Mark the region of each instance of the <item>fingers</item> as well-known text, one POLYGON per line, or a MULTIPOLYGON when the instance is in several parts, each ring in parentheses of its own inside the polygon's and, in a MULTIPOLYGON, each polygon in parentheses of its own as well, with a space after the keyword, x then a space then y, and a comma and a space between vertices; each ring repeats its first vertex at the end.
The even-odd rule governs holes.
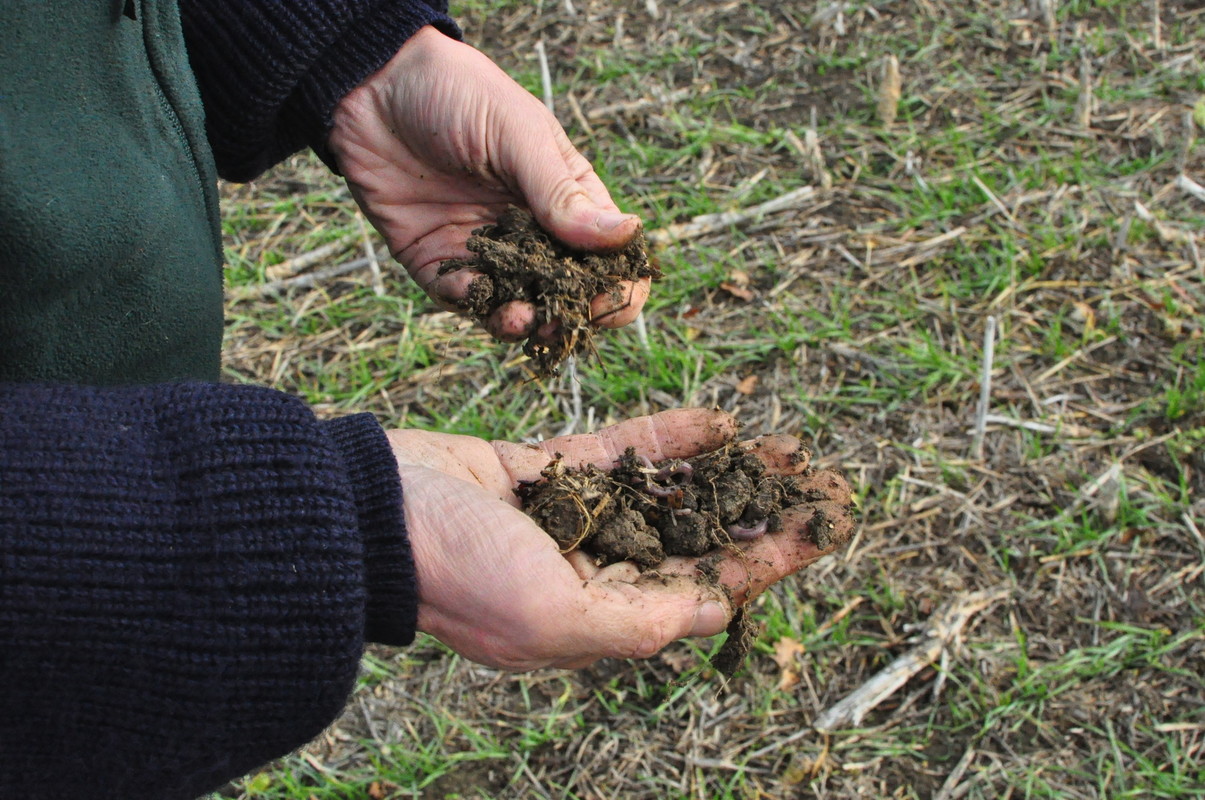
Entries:
POLYGON ((627 281, 622 282, 614 293, 598 295, 591 301, 591 320, 600 327, 612 329, 622 327, 634 321, 641 311, 650 293, 651 279, 645 278, 635 282, 627 281))
POLYGON ((785 475, 800 475, 806 472, 810 463, 811 453, 797 437, 786 435, 767 435, 739 444, 743 449, 757 456, 772 474, 785 475))
POLYGON ((519 445, 497 441, 492 443, 499 459, 515 481, 538 480, 541 471, 559 452, 566 466, 577 468, 592 465, 605 469, 612 468, 629 446, 654 461, 670 458, 684 458, 719 448, 735 437, 738 427, 734 418, 722 411, 703 409, 677 409, 628 420, 593 433, 559 437, 534 445, 519 445))
POLYGON ((517 128, 499 142, 499 156, 505 173, 513 177, 525 202, 541 225, 557 238, 571 247, 594 251, 617 250, 628 244, 641 228, 640 218, 621 212, 585 157, 572 145, 555 116, 515 83, 516 105, 524 106, 524 113, 508 117, 517 128), (548 157, 555 152, 559 157, 548 157))
POLYGON ((530 303, 519 301, 513 301, 505 304, 496 309, 484 323, 487 330, 494 337, 505 342, 519 341, 531 335, 533 329, 536 323, 536 314, 535 307, 530 303))
POLYGON ((637 216, 620 212, 587 161, 570 143, 558 121, 540 105, 539 119, 532 127, 528 136, 511 138, 510 165, 521 193, 539 223, 557 238, 571 247, 593 251, 618 250, 631 241, 642 226, 637 216), (549 152, 560 152, 561 158, 548 158, 549 152))
MULTIPOLYGON (((781 514, 782 530, 717 552, 719 557, 708 560, 708 572, 728 591, 735 605, 744 605, 762 593, 771 585, 795 573, 835 550, 850 539, 854 529, 854 521, 848 506, 848 489, 840 500, 842 479, 834 473, 824 471, 809 491, 827 494, 831 491, 833 499, 823 499, 786 509, 781 514)), ((678 575, 698 574, 700 559, 676 557, 670 559, 658 568, 660 572, 678 575)))

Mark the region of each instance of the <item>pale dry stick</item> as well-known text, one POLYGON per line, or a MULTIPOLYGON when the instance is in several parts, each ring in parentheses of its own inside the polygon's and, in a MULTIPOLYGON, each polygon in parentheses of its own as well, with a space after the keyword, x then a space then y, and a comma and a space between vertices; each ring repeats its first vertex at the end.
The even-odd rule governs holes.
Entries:
POLYGON ((1055 37, 1057 28, 1057 17, 1056 0, 1031 0, 1030 4, 1031 12, 1036 18, 1041 19, 1045 26, 1048 40, 1053 41, 1055 37))
POLYGON ((1185 109, 1182 114, 1182 129, 1185 133, 1177 157, 1177 167, 1181 173, 1185 172, 1190 159, 1195 151, 1197 127, 1205 128, 1205 118, 1201 119, 1200 126, 1194 116, 1194 109, 1185 109))
POLYGON ((1094 101, 1091 64, 1085 52, 1081 59, 1079 94, 1076 106, 1076 119, 1080 128, 1086 130, 1091 129, 1094 101))
POLYGON ((570 90, 567 94, 567 99, 570 105, 571 111, 574 117, 589 137, 594 138, 596 134, 582 110, 580 105, 574 93, 570 90))
POLYGON ((755 221, 771 214, 797 207, 815 198, 816 191, 814 186, 804 186, 791 191, 779 197, 742 210, 714 213, 697 216, 688 222, 675 224, 650 232, 646 237, 651 244, 662 244, 694 238, 725 229, 755 221))
POLYGON ((1184 192, 1205 203, 1205 187, 1195 181, 1184 174, 1181 174, 1176 177, 1175 185, 1184 192))
POLYGON ((1195 536, 1198 542, 1198 548, 1205 556, 1205 537, 1188 512, 1182 513, 1182 520, 1185 524, 1186 528, 1195 536))
POLYGON ((905 174, 914 179, 921 190, 929 192, 930 186, 921 173, 922 158, 915 155, 912 150, 908 150, 905 155, 905 174))
MULTIPOLYGON (((291 278, 283 279, 252 287, 242 287, 231 294, 230 299, 234 301, 262 298, 284 290, 312 288, 328 280, 370 266, 371 260, 365 257, 291 278)), ((375 254, 379 260, 386 258, 388 254, 382 251, 375 254)))
POLYGON ((273 280, 284 279, 295 275, 337 254, 343 250, 358 237, 359 233, 349 233, 336 240, 325 244, 292 258, 266 268, 265 276, 273 280))
POLYGON ((871 259, 871 264, 876 266, 882 263, 894 263, 898 266, 905 267, 920 263, 916 259, 924 260, 932 255, 936 255, 935 248, 959 238, 967 233, 968 227, 960 226, 954 229, 922 241, 878 249, 873 252, 871 259))
POLYGON ((650 351, 650 346, 645 318, 643 309, 637 316, 634 322, 638 340, 642 347, 646 352, 650 351))
POLYGON ((1194 242, 1194 238, 1191 234, 1165 223, 1159 219, 1140 201, 1134 200, 1134 206, 1137 217, 1152 227, 1161 240, 1167 243, 1174 243, 1185 244, 1194 242))
POLYGON ((972 180, 988 199, 1011 223, 1016 224, 1016 219, 998 196, 977 176, 972 174, 972 180))
POLYGON ((886 56, 882 70, 882 77, 878 91, 877 112, 884 127, 890 127, 896 119, 902 92, 902 81, 898 58, 894 54, 886 56))
POLYGON ((597 120, 622 114, 634 113, 652 107, 662 107, 673 103, 691 96, 701 91, 705 91, 707 87, 684 87, 658 97, 649 97, 636 100, 619 102, 593 108, 587 114, 588 118, 597 120))
POLYGON ((1053 424, 1028 420, 1019 420, 1001 415, 989 414, 984 417, 987 424, 996 424, 1047 434, 1060 434, 1069 438, 1078 439, 1090 438, 1098 432, 1093 429, 1068 423, 1053 424))
POLYGON ((572 0, 564 0, 564 6, 565 10, 570 17, 575 17, 577 13, 572 0))
POLYGON ((650 16, 655 19, 659 17, 660 14, 657 0, 646 0, 645 5, 646 5, 646 9, 650 16))
POLYGON ((806 160, 812 176, 820 185, 824 189, 832 189, 832 178, 827 170, 823 156, 820 149, 816 119, 816 110, 814 105, 811 110, 811 126, 804 129, 804 139, 802 140, 792 130, 787 129, 783 135, 788 144, 802 158, 806 160))
POLYGON ((976 413, 971 449, 971 457, 975 460, 982 460, 987 415, 990 403, 992 374, 996 333, 996 318, 993 314, 986 318, 983 342, 983 354, 980 378, 980 391, 976 413))
POLYGON ((365 255, 371 272, 373 291, 376 296, 381 297, 385 295, 385 291, 380 264, 375 251, 367 225, 362 214, 357 212, 356 218, 362 239, 365 255))
POLYGON ((973 615, 1009 596, 1010 590, 1005 584, 988 589, 959 595, 932 615, 919 637, 919 643, 846 697, 822 713, 813 723, 813 728, 823 734, 834 733, 844 728, 858 725, 865 715, 893 694, 916 674, 937 659, 943 649, 954 641, 973 615))
POLYGON ((555 113, 553 95, 552 83, 548 59, 543 39, 539 39, 535 44, 535 49, 539 65, 541 80, 543 91, 543 103, 551 113, 555 113))
POLYGON ((1163 50, 1163 41, 1161 19, 1161 4, 1160 0, 1152 0, 1152 44, 1156 50, 1163 50))
POLYGON ((938 792, 934 795, 932 800, 952 800, 955 791, 976 753, 973 743, 966 750, 947 778, 938 792))
POLYGON ((1075 505, 1075 509, 1093 505, 1102 519, 1110 524, 1116 519, 1124 474, 1121 463, 1114 463, 1098 476, 1084 486, 1075 505))

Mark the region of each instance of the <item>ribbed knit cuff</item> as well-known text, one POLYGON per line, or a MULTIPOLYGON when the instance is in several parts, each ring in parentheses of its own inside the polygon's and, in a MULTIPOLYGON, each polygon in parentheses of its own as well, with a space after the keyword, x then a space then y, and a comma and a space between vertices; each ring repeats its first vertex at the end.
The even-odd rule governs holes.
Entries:
POLYGON ((325 146, 334 107, 342 97, 383 66, 417 30, 429 24, 458 39, 461 31, 446 13, 446 3, 417 0, 297 0, 286 4, 273 0, 180 0, 181 17, 190 59, 206 112, 206 127, 220 175, 230 180, 247 181, 306 145, 316 148, 329 165, 334 162, 325 146))
POLYGON ((321 60, 321 66, 308 73, 285 104, 284 115, 297 121, 307 143, 332 171, 339 174, 335 158, 327 146, 327 139, 333 124, 333 110, 340 100, 385 65, 418 30, 430 24, 446 35, 459 40, 463 34, 450 18, 422 4, 416 4, 408 8, 390 7, 387 14, 371 15, 360 20, 355 28, 347 31, 330 48, 321 60))
POLYGON ((406 645, 414 640, 417 626, 418 594, 414 565, 406 530, 398 468, 387 438, 371 414, 357 414, 322 423, 323 427, 342 455, 354 493, 364 545, 368 597, 365 628, 365 640, 391 645, 406 645))

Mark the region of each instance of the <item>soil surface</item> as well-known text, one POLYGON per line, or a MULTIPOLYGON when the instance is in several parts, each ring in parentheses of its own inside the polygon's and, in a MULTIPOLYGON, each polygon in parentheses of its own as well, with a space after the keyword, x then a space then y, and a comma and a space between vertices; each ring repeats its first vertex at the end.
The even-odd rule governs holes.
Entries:
POLYGON ((643 231, 624 248, 611 253, 594 253, 575 250, 548 235, 527 211, 511 205, 496 223, 476 229, 466 244, 473 257, 449 260, 442 265, 440 274, 468 267, 481 273, 470 285, 463 309, 482 321, 507 302, 522 301, 535 305, 537 332, 549 323, 557 323, 556 332, 546 338, 529 337, 524 349, 541 377, 555 374, 559 365, 571 355, 593 352, 590 301, 599 294, 611 294, 617 303, 622 303, 621 282, 660 277, 660 271, 648 259, 643 231))
MULTIPOLYGON (((542 480, 519 487, 524 510, 567 552, 578 548, 594 557, 599 566, 630 560, 646 571, 653 571, 670 556, 700 557, 783 529, 782 511, 806 506, 811 512, 801 533, 822 550, 829 550, 846 539, 852 529, 850 492, 844 479, 834 471, 807 469, 799 476, 770 475, 762 461, 752 452, 732 445, 688 460, 672 459, 654 463, 628 449, 610 472, 594 467, 570 470, 558 459, 544 469, 542 480)), ((729 677, 741 665, 755 637, 743 613, 738 612, 729 628, 729 638, 712 665, 729 677)), ((794 457, 796 465, 806 464, 811 454, 801 445, 794 457)), ((705 558, 698 569, 704 577, 715 577, 705 558)))

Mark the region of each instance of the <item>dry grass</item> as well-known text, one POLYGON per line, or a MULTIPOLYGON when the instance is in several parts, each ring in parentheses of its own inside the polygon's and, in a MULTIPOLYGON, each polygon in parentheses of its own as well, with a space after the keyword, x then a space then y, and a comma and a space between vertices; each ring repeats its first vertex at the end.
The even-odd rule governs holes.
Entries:
MULTIPOLYGON (((1205 14, 1188 2, 877 3, 575 2, 572 16, 564 4, 475 3, 459 10, 469 39, 538 91, 535 43, 542 39, 551 65, 558 115, 627 207, 661 230, 660 261, 667 275, 649 306, 647 348, 631 330, 601 336, 601 363, 578 367, 588 419, 598 423, 675 405, 714 404, 735 411, 753 434, 774 430, 808 436, 827 466, 842 465, 859 491, 864 525, 847 550, 773 591, 758 608, 766 632, 748 670, 723 689, 701 674, 699 645, 682 643, 646 663, 606 663, 582 672, 508 676, 464 662, 428 641, 402 652, 373 650, 368 677, 343 718, 303 756, 251 780, 232 796, 267 797, 887 797, 1205 797, 1205 455, 1205 279, 1199 247, 1205 203, 1176 182, 1182 174, 1205 182, 1205 163, 1191 111, 1202 96, 1205 14), (1009 598, 975 615, 934 666, 920 672, 854 729, 821 736, 810 727, 815 717, 910 647, 910 634, 958 593, 1004 585, 1009 598), (701 215, 751 207, 804 187, 789 208, 717 225, 674 227, 701 215), (982 441, 974 437, 988 317, 998 324, 982 441), (885 56, 897 60, 899 85, 884 85, 885 56)), ((366 268, 265 299, 254 289, 271 265, 337 241, 318 268, 365 256, 349 197, 312 162, 299 158, 253 186, 226 188, 233 291, 228 348, 230 376, 297 391, 327 413, 370 408, 385 422, 520 439, 560 434, 571 412, 566 381, 532 382, 520 356, 448 314, 438 313, 388 265, 379 298, 366 268)))

